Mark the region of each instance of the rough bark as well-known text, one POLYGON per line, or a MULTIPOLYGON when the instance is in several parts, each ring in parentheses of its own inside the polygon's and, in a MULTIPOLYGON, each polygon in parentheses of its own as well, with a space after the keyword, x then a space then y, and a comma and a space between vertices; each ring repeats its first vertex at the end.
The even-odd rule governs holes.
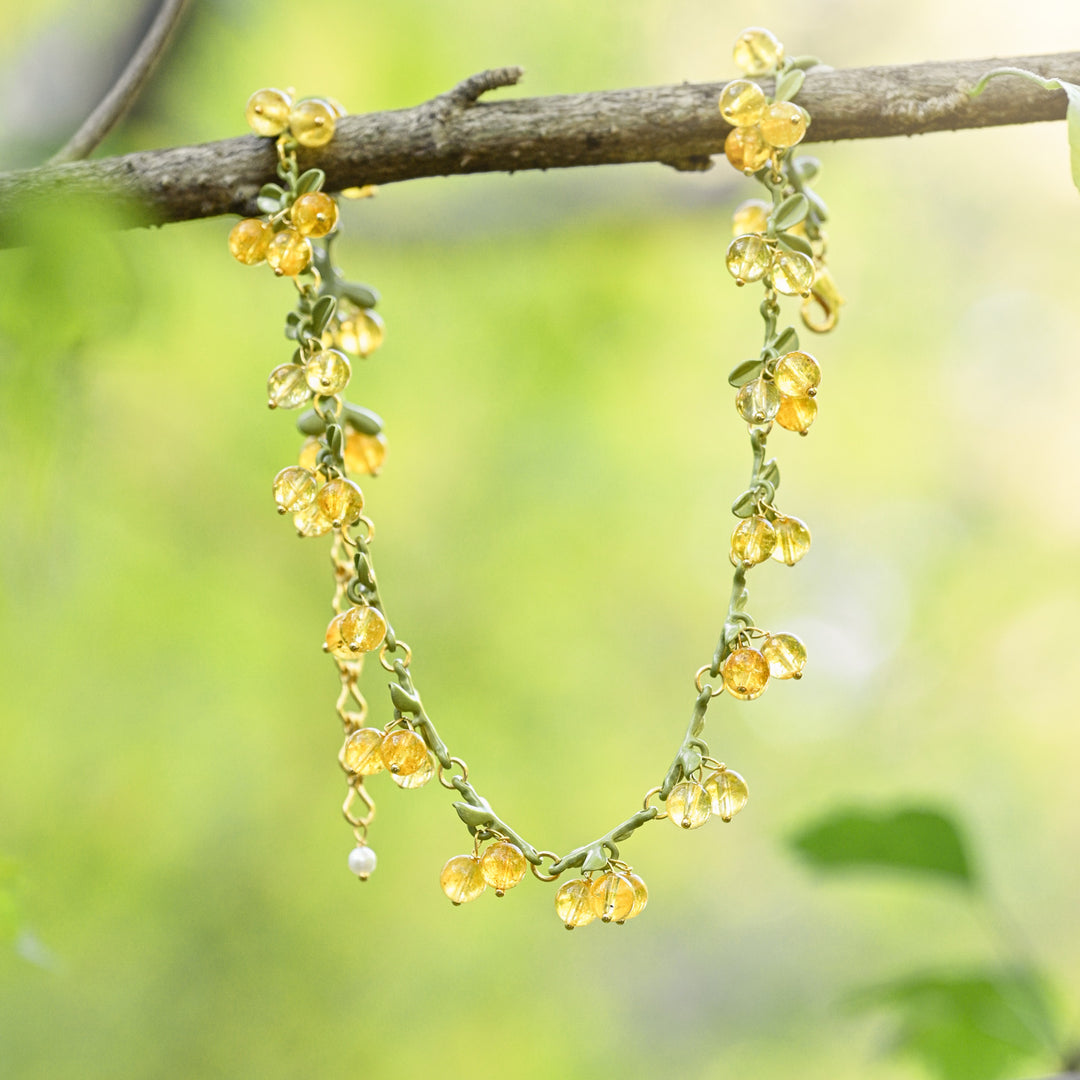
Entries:
MULTIPOLYGON (((345 117, 329 147, 301 154, 301 164, 325 169, 330 190, 365 184, 385 184, 428 176, 656 161, 681 169, 706 169, 722 148, 728 129, 715 104, 724 83, 689 84, 486 102, 476 99, 489 90, 519 81, 521 69, 508 68, 473 76, 446 93, 412 108, 345 117)), ((1080 84, 1080 51, 1062 54, 840 70, 812 68, 797 99, 814 117, 806 142, 883 137, 1060 119, 1065 116, 1066 94, 1046 91, 1023 79, 997 79, 974 101, 965 92, 986 70, 1011 65, 1080 84)), ((274 140, 247 135, 207 144, 141 152, 111 158, 0 174, 0 246, 18 242, 20 212, 33 205, 79 200, 121 207, 130 225, 158 224, 230 213, 251 214, 257 189, 276 175, 274 140)))

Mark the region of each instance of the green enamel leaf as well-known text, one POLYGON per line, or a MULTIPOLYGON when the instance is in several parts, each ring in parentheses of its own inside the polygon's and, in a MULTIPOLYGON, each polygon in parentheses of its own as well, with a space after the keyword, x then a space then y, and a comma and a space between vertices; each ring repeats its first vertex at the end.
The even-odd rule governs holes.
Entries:
POLYGON ((797 332, 794 327, 790 326, 782 331, 773 341, 772 346, 779 355, 798 349, 799 345, 799 341, 797 332))
POLYGON ((759 359, 750 359, 739 364, 729 373, 728 380, 730 385, 736 388, 740 388, 759 376, 764 367, 764 362, 759 359))
POLYGON ((805 219, 809 211, 810 205, 806 196, 801 193, 796 193, 783 200, 773 213, 770 223, 777 232, 788 230, 805 219))
POLYGON ((775 97, 776 101, 788 101, 795 97, 801 88, 805 79, 805 72, 797 67, 793 67, 782 76, 776 84, 775 97))
POLYGON ((779 232, 776 237, 780 245, 791 251, 795 251, 805 255, 810 258, 813 258, 813 249, 809 241, 803 237, 787 232, 779 232))
POLYGON ((335 311, 337 302, 333 296, 325 295, 317 300, 313 308, 311 316, 312 332, 315 336, 321 336, 327 326, 335 311))
POLYGON ((755 512, 757 505, 758 497, 758 493, 756 489, 749 489, 741 494, 733 503, 731 509, 734 516, 741 518, 748 518, 755 512))
POLYGON ((296 188, 297 194, 303 194, 321 190, 326 180, 325 173, 320 169, 314 168, 306 171, 300 175, 297 181, 296 188))

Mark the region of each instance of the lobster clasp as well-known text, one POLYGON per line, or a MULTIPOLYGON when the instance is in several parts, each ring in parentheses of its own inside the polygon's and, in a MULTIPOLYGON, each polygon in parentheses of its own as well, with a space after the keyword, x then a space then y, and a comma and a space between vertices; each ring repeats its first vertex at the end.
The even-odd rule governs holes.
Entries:
POLYGON ((819 266, 810 295, 803 302, 801 310, 802 319, 807 328, 817 333, 824 333, 833 329, 838 320, 840 306, 845 302, 838 290, 830 271, 825 266, 819 266))

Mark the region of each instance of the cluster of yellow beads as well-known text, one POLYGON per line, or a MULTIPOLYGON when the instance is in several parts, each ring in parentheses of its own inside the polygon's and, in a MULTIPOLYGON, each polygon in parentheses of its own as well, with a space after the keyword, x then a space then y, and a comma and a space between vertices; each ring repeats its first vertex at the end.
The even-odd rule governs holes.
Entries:
POLYGON ((378 649, 384 640, 387 627, 385 618, 378 609, 369 605, 357 605, 349 608, 333 617, 327 627, 323 649, 338 660, 349 661, 357 659, 359 655, 378 649))
MULTIPOLYGON (((309 454, 305 464, 285 467, 275 475, 272 486, 273 494, 279 513, 292 513, 294 526, 300 536, 308 537, 324 535, 334 529, 353 524, 360 519, 364 504, 363 492, 355 482, 343 477, 337 477, 322 483, 320 475, 315 469, 315 463, 309 454)), ((381 456, 377 449, 369 451, 372 459, 381 462, 381 456)))
POLYGON ((722 765, 702 780, 686 779, 674 785, 667 797, 666 806, 668 817, 679 828, 689 830, 701 827, 714 815, 728 823, 745 806, 749 796, 747 783, 740 774, 722 765))
POLYGON ((643 879, 629 868, 619 864, 620 869, 611 869, 595 878, 581 877, 565 882, 557 891, 554 902, 557 916, 569 930, 586 925, 598 918, 602 922, 620 925, 642 913, 648 901, 648 890, 643 879))
POLYGON ((385 332, 383 321, 374 310, 361 308, 342 299, 331 327, 324 334, 323 340, 326 345, 331 345, 362 358, 367 358, 382 344, 385 332))
POLYGON ((455 906, 475 899, 490 886, 499 898, 519 883, 524 877, 528 867, 527 859, 519 847, 505 839, 496 839, 481 856, 478 852, 453 857, 447 861, 440 874, 440 884, 444 892, 455 906))
POLYGON ((339 754, 340 765, 350 774, 363 777, 374 775, 385 770, 402 788, 418 788, 427 783, 435 774, 435 762, 421 736, 409 728, 398 728, 388 732, 375 728, 359 728, 348 735, 339 754))
POLYGON ((814 356, 802 351, 793 351, 779 357, 771 374, 765 373, 741 386, 735 396, 736 411, 750 425, 763 425, 774 421, 783 428, 806 435, 816 416, 818 407, 816 397, 821 378, 820 366, 814 356))
MULTIPOLYGON (((338 207, 334 199, 320 191, 308 191, 266 218, 244 218, 230 231, 229 248, 234 257, 244 265, 256 265, 265 261, 278 276, 294 277, 308 269, 314 257, 310 240, 325 237, 337 227, 338 207)), ((294 100, 291 93, 273 88, 267 88, 254 92, 246 107, 247 122, 256 135, 278 138, 303 147, 316 148, 324 146, 332 139, 337 121, 345 112, 340 105, 328 99, 312 98, 294 100)))
POLYGON ((747 646, 735 648, 727 655, 720 668, 724 689, 733 697, 740 700, 752 700, 764 693, 771 677, 777 679, 801 678, 806 661, 806 650, 801 640, 794 635, 784 633, 766 636, 760 650, 747 646))
POLYGON ((771 517, 759 512, 739 521, 733 530, 730 542, 730 559, 734 565, 754 566, 771 558, 792 566, 807 553, 810 546, 810 532, 805 523, 793 516, 770 512, 771 517))
POLYGON ((801 252, 787 250, 774 241, 754 232, 736 236, 729 245, 725 258, 727 268, 739 286, 752 282, 763 280, 784 295, 809 297, 816 275, 813 260, 801 252))

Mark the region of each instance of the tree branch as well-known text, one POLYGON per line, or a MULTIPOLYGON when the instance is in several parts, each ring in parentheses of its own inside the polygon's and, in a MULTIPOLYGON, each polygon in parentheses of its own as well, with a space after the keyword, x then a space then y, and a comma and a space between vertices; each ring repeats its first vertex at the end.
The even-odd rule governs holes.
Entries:
MULTIPOLYGON (((517 82, 521 69, 507 68, 470 77, 452 90, 413 108, 343 117, 333 141, 325 150, 302 153, 301 167, 317 164, 327 172, 330 191, 365 184, 383 184, 428 176, 655 161, 681 169, 705 169, 722 149, 729 127, 720 117, 716 101, 724 83, 690 84, 487 102, 476 101, 485 91, 517 82)), ((988 69, 1009 64, 1080 84, 1080 52, 1053 55, 840 70, 812 68, 797 99, 814 117, 806 142, 880 137, 1062 119, 1067 105, 1064 92, 1047 92, 1025 80, 996 80, 974 101, 965 93, 988 69)), ((276 158, 272 140, 249 135, 196 146, 142 152, 106 159, 0 174, 0 246, 18 242, 17 214, 35 203, 48 206, 70 199, 122 208, 126 224, 158 224, 230 213, 252 214, 258 187, 275 176, 276 158)))
POLYGON ((162 54, 189 0, 163 0, 156 16, 116 82, 72 137, 49 161, 50 166, 86 158, 102 141, 128 110, 144 86, 162 54))

